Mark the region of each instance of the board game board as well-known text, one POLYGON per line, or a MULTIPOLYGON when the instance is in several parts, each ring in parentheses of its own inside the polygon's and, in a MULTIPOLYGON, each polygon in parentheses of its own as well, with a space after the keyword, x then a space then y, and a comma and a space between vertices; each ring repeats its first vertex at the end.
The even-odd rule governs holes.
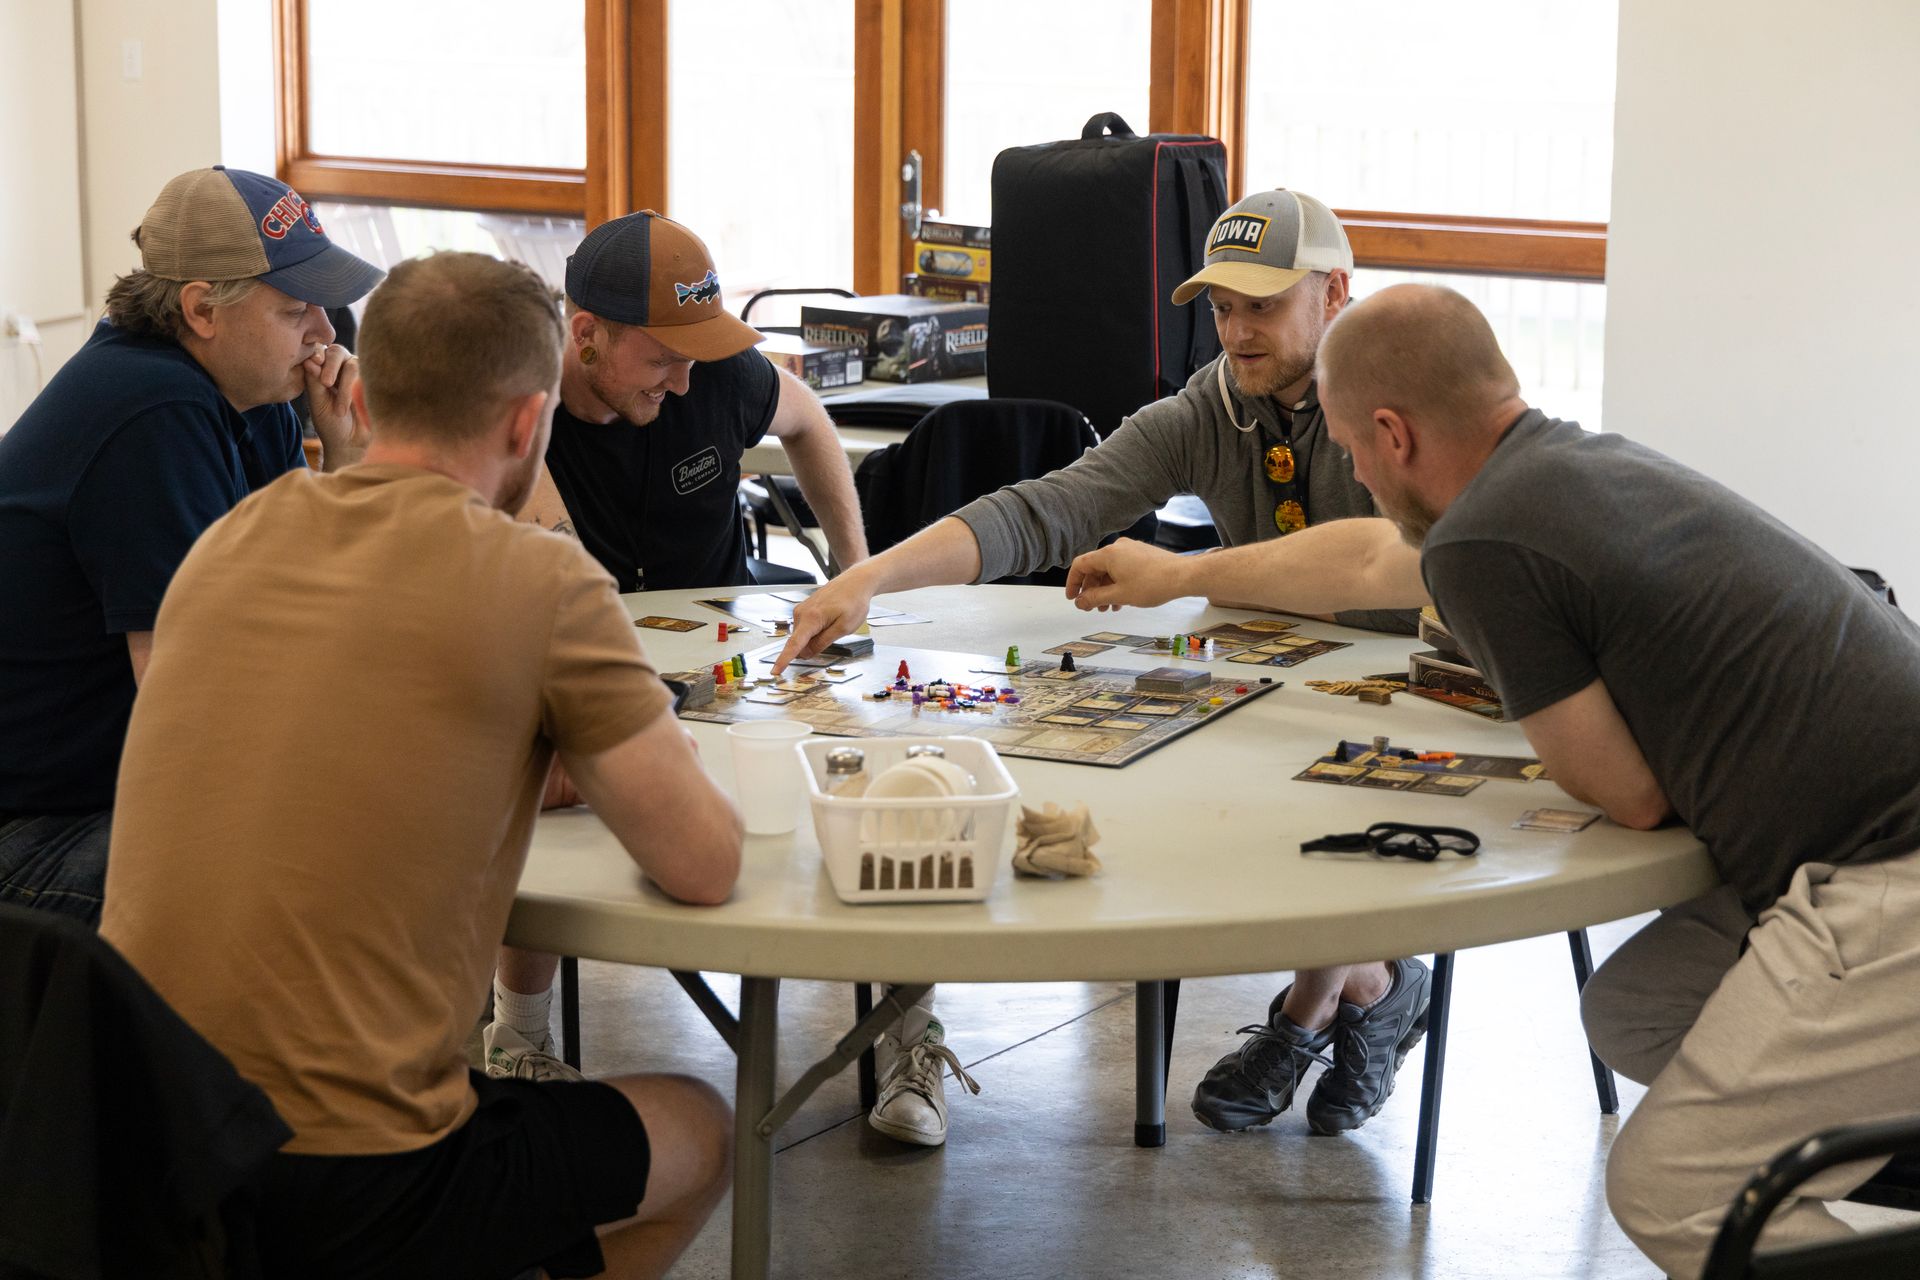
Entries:
POLYGON ((1352 646, 1347 642, 1324 640, 1293 634, 1296 623, 1278 620, 1260 619, 1220 624, 1182 636, 1151 636, 1107 631, 1094 633, 1050 647, 1042 652, 1085 657, 1119 647, 1140 655, 1205 662, 1224 660, 1249 665, 1289 667, 1323 654, 1352 646))
MULTIPOLYGON (((769 678, 770 663, 782 646, 772 644, 746 656, 752 687, 719 686, 710 701, 681 710, 681 719, 726 724, 761 719, 799 719, 825 735, 851 737, 970 735, 991 742, 1001 755, 1107 767, 1123 766, 1281 685, 1256 678, 1218 678, 1182 694, 1143 694, 1133 688, 1138 672, 1080 664, 1074 672, 1061 672, 1055 659, 1026 662, 1015 668, 983 655, 877 645, 871 655, 849 659, 814 658, 795 663, 778 683, 769 678), (929 701, 914 706, 911 685, 929 686, 936 680, 982 693, 969 709, 943 709, 929 701), (905 661, 910 671, 908 689, 895 689, 899 664, 905 661), (1009 689, 1019 702, 998 700, 1009 689), (889 696, 879 701, 872 696, 884 688, 889 696)), ((671 678, 682 679, 707 673, 669 673, 671 678)))

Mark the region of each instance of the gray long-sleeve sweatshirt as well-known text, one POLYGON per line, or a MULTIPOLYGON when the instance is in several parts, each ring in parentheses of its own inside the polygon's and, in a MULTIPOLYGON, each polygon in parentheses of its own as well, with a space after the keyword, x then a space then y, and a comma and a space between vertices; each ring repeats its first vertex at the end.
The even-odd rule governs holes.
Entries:
MULTIPOLYGON (((982 582, 1060 566, 1184 492, 1196 494, 1208 509, 1226 547, 1278 537, 1274 516, 1277 495, 1263 468, 1266 450, 1283 439, 1284 414, 1274 398, 1242 396, 1220 369, 1224 355, 1196 372, 1181 392, 1139 409, 1105 440, 1062 470, 1000 489, 956 511, 980 543, 982 582), (1228 398, 1242 428, 1229 419, 1228 398)), ((1350 460, 1330 438, 1317 396, 1310 388, 1306 402, 1294 411, 1291 439, 1299 491, 1309 525, 1377 514, 1370 494, 1354 477, 1350 460)), ((1379 610, 1340 613, 1336 620, 1346 625, 1410 634, 1415 631, 1416 612, 1379 610)))

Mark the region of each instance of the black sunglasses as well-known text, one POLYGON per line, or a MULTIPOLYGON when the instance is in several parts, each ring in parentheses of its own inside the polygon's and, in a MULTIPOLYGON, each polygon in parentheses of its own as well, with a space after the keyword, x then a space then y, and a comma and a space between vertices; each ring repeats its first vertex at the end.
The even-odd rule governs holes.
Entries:
POLYGON ((1327 835, 1301 844, 1300 853, 1323 852, 1368 852, 1387 857, 1403 857, 1425 862, 1435 861, 1443 851, 1466 856, 1477 854, 1481 844, 1480 838, 1472 831, 1448 827, 1433 827, 1394 822, 1380 822, 1372 825, 1364 832, 1327 835))

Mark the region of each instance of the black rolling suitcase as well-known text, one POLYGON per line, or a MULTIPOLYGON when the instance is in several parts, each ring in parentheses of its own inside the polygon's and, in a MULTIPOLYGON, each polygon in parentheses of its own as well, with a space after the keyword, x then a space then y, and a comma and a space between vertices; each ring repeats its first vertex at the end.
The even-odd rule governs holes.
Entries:
POLYGON ((1225 147, 1212 137, 1185 135, 1135 136, 1118 114, 1104 113, 1089 120, 1080 139, 1007 149, 997 156, 992 173, 993 277, 990 304, 988 380, 992 396, 1058 400, 1080 409, 1104 437, 1135 409, 1180 390, 1192 372, 1219 354, 1218 339, 1203 300, 1176 307, 1169 300, 1174 289, 1203 265, 1204 235, 1227 206, 1225 147))

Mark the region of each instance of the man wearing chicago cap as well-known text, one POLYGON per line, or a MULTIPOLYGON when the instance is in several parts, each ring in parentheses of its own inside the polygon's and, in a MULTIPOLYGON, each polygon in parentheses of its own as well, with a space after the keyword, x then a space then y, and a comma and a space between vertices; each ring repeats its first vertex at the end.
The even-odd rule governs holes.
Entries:
MULTIPOLYGON (((793 633, 774 670, 858 626, 873 594, 942 583, 989 581, 1064 564, 1184 491, 1204 500, 1227 547, 1278 538, 1311 524, 1376 514, 1372 498, 1355 478, 1350 460, 1330 439, 1312 377, 1321 336, 1347 303, 1352 256, 1343 228, 1324 203, 1282 188, 1249 196, 1224 212, 1207 235, 1204 267, 1172 294, 1182 304, 1207 291, 1224 353, 1192 376, 1185 390, 1133 413, 1112 435, 1065 469, 990 494, 834 580, 797 608, 793 633)), ((1297 972, 1247 1042, 1213 1066, 1194 1093, 1193 1112, 1206 1125, 1229 1132, 1267 1123, 1291 1105, 1296 1084, 1316 1055, 1332 1049, 1335 1065, 1323 1074, 1306 1107, 1312 1129, 1326 1134, 1357 1128, 1378 1111, 1391 1091, 1398 1064, 1424 1031, 1430 974, 1419 960, 1407 959, 1297 972)), ((1409 611, 1340 612, 1340 623, 1411 633, 1415 615, 1409 611)))
MULTIPOLYGON (((724 309, 719 276, 704 243, 688 228, 650 210, 607 221, 589 233, 567 263, 566 281, 567 342, 545 469, 520 518, 576 536, 625 591, 752 585, 737 497, 742 454, 768 434, 780 439, 839 566, 863 561, 867 550, 850 469, 833 425, 812 391, 753 349, 762 336, 724 309)), ((495 989, 495 1021, 485 1032, 484 1053, 490 1074, 554 1078, 576 1074, 551 1054, 549 1017, 557 957, 503 948, 495 989)), ((572 798, 562 776, 548 797, 559 804, 572 798)))
POLYGON ((736 497, 742 454, 768 434, 780 439, 838 563, 844 567, 866 558, 865 540, 850 470, 830 420, 812 392, 752 349, 762 336, 724 309, 718 274, 704 244, 686 226, 644 210, 603 224, 590 233, 567 262, 566 285, 569 337, 547 466, 552 484, 543 483, 524 515, 552 528, 564 520, 625 591, 752 584, 736 497))
POLYGON ((302 197, 269 177, 217 167, 183 174, 168 183, 133 234, 142 263, 108 290, 105 320, 0 441, 0 641, 0 899, 98 921, 121 744, 163 592, 194 539, 243 497, 304 462, 298 425, 287 402, 306 392, 329 471, 355 460, 367 445, 348 408, 357 365, 334 338, 323 309, 358 300, 380 279, 381 271, 332 244, 302 197))

